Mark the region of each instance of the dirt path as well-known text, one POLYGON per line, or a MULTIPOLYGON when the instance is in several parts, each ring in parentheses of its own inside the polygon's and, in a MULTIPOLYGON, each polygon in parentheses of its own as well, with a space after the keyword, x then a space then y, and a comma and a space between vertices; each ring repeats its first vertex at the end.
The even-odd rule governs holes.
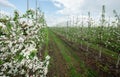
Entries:
POLYGON ((49 35, 49 42, 48 49, 48 53, 51 57, 50 65, 49 70, 48 77, 81 77, 81 74, 84 73, 80 70, 82 69, 81 64, 83 67, 83 63, 82 65, 83 62, 81 62, 77 60, 76 61, 76 56, 73 54, 69 52, 72 51, 74 52, 74 50, 72 49, 63 42, 65 41, 63 41, 57 36, 52 32, 50 30, 49 35))
POLYGON ((55 43, 54 38, 53 36, 49 35, 49 41, 48 48, 48 52, 51 57, 50 65, 49 68, 48 77, 69 77, 67 69, 67 65, 64 59, 63 58, 61 53, 60 52, 60 51, 55 43))

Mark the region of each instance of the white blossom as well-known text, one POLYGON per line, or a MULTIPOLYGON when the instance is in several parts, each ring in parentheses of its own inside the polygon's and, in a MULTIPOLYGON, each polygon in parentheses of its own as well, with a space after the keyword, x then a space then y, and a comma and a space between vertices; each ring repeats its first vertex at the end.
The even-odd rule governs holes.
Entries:
POLYGON ((3 30, 4 29, 7 27, 2 23, 0 21, 0 28, 1 26, 3 30))
MULTIPOLYGON (((32 19, 26 20, 26 18, 22 17, 24 18, 20 18, 16 20, 19 22, 17 22, 11 19, 7 21, 12 25, 10 29, 3 23, 0 22, 0 28, 2 28, 2 32, 6 34, 5 35, 1 35, 0 38, 0 51, 2 51, 0 55, 1 60, 5 61, 2 65, 0 65, 1 70, 0 71, 0 76, 4 77, 8 77, 4 74, 9 74, 14 77, 14 76, 23 75, 25 74, 25 77, 29 77, 29 73, 30 71, 34 72, 34 74, 30 76, 38 76, 42 77, 46 75, 48 71, 47 70, 49 62, 50 57, 47 56, 45 60, 45 61, 42 62, 37 56, 37 52, 40 47, 41 49, 42 47, 42 42, 45 42, 44 37, 45 32, 41 33, 41 36, 38 35, 38 32, 43 28, 42 25, 43 24, 39 25, 41 23, 36 23, 36 20, 32 19), (39 43, 39 48, 35 48, 38 46, 37 45, 36 42, 39 43), (34 53, 34 55, 31 55, 31 53, 34 53), (45 73, 44 75, 44 71, 45 69, 45 73), (26 35, 24 34, 27 33, 26 35), (32 56, 31 58, 29 57, 32 56), (5 60, 9 60, 7 61, 5 60), (7 30, 8 29, 10 30, 7 30)), ((32 11, 34 14, 33 10, 32 11)))

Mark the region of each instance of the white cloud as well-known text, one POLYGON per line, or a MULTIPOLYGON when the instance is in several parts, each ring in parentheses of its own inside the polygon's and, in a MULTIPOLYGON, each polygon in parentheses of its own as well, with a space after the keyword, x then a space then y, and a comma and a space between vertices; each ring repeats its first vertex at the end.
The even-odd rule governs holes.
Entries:
POLYGON ((10 7, 15 9, 16 8, 15 5, 14 5, 7 0, 0 0, 0 5, 7 7, 10 7))
POLYGON ((118 10, 120 13, 120 8, 119 10, 120 4, 119 6, 120 0, 52 0, 53 4, 57 7, 62 9, 60 9, 56 12, 59 14, 68 15, 73 15, 74 13, 74 15, 88 12, 89 11, 94 12, 92 13, 99 14, 101 11, 102 4, 103 5, 107 6, 106 7, 106 12, 108 12, 108 14, 111 14, 113 10, 114 9, 118 10))
POLYGON ((62 7, 64 7, 56 12, 62 14, 66 15, 70 15, 79 13, 79 9, 80 9, 84 2, 84 0, 52 0, 52 1, 56 7, 61 8, 62 7))
POLYGON ((56 3, 57 2, 61 4, 63 4, 64 8, 71 8, 71 9, 75 8, 79 8, 83 2, 85 0, 73 0, 75 1, 71 0, 54 0, 52 1, 56 3))
POLYGON ((58 2, 55 1, 54 4, 56 7, 61 8, 62 6, 62 4, 58 2))
MULTIPOLYGON (((56 12, 58 14, 64 15, 62 16, 55 16, 53 15, 48 17, 47 20, 49 22, 48 24, 52 25, 52 24, 56 25, 55 24, 66 21, 66 18, 69 16, 73 16, 71 15, 77 16, 81 16, 81 14, 86 17, 88 13, 89 10, 91 13, 91 17, 95 18, 93 19, 98 19, 98 21, 101 15, 102 9, 102 5, 105 5, 106 7, 106 15, 112 17, 114 16, 113 11, 114 9, 117 10, 118 14, 120 14, 120 8, 119 10, 120 4, 119 5, 120 1, 120 0, 51 0, 53 3, 58 9, 56 12), (49 20, 50 18, 50 22, 49 20)), ((108 18, 107 16, 106 18, 108 18)))

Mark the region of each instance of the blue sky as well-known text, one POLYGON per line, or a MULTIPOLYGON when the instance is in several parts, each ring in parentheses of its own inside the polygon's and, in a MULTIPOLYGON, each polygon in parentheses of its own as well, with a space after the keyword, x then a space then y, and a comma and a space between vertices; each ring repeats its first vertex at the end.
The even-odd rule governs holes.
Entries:
MULTIPOLYGON (((44 13, 45 11, 45 14, 51 13, 55 13, 56 9, 57 11, 57 7, 55 7, 53 3, 49 0, 37 0, 38 2, 38 7, 40 7, 41 8, 44 13)), ((17 9, 18 9, 23 12, 25 12, 27 8, 26 7, 26 1, 28 0, 8 0, 17 7, 17 9)), ((36 8, 36 5, 35 4, 36 0, 29 0, 29 7, 32 8, 36 8)))
MULTIPOLYGON (((54 25, 54 24, 66 21, 67 18, 68 20, 68 17, 76 16, 80 16, 82 15, 87 16, 87 12, 90 11, 92 16, 95 17, 99 17, 101 13, 101 9, 102 5, 106 5, 106 12, 107 16, 113 16, 113 9, 117 10, 118 13, 120 13, 120 0, 38 0, 38 6, 40 6, 41 10, 45 13, 45 17, 48 24, 49 25, 54 25)), ((25 12, 27 8, 26 4, 27 0, 0 0, 0 10, 3 10, 7 12, 12 13, 14 9, 18 9, 19 11, 23 13, 25 12)), ((29 4, 30 6, 28 7, 32 8, 35 8, 35 1, 37 0, 29 0, 29 4)))
MULTIPOLYGON (((14 13, 12 12, 16 9, 20 11, 22 13, 24 13, 26 11, 27 7, 26 3, 27 5, 26 1, 27 3, 27 0, 7 0, 3 1, 5 0, 0 0, 0 10, 5 10, 3 11, 10 13, 14 13)), ((41 9, 45 14, 46 18, 49 18, 45 20, 51 20, 52 15, 55 16, 59 17, 60 16, 62 15, 60 14, 58 14, 55 12, 61 8, 56 7, 52 1, 50 0, 37 0, 38 2, 38 7, 42 8, 41 9), (47 17, 48 16, 50 17, 47 17)), ((35 0, 29 0, 29 8, 36 8, 35 2, 37 1, 35 0)), ((50 22, 52 21, 48 21, 48 23, 50 22)))
MULTIPOLYGON (((55 7, 55 5, 49 0, 38 0, 38 5, 42 10, 44 12, 47 14, 55 13, 55 11, 59 8, 55 7)), ((25 12, 27 8, 26 3, 27 5, 26 1, 27 3, 27 0, 8 0, 8 2, 9 2, 15 6, 16 8, 17 9, 21 11, 23 14, 25 12)), ((32 8, 36 8, 35 3, 36 0, 29 0, 29 7, 32 8)), ((13 11, 13 8, 4 6, 5 5, 0 5, 2 10, 5 10, 9 12, 9 11, 13 11)))

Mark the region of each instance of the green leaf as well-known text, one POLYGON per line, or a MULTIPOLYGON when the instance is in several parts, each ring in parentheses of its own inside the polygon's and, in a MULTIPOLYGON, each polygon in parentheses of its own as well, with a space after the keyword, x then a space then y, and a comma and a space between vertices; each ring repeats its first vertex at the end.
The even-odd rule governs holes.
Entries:
POLYGON ((4 64, 3 63, 2 59, 1 61, 0 59, 0 65, 4 64))
POLYGON ((24 57, 23 55, 19 54, 20 55, 16 55, 15 58, 18 62, 22 61, 24 57))
POLYGON ((33 57, 36 56, 37 51, 35 50, 34 50, 30 53, 29 58, 31 59, 35 58, 33 57))

